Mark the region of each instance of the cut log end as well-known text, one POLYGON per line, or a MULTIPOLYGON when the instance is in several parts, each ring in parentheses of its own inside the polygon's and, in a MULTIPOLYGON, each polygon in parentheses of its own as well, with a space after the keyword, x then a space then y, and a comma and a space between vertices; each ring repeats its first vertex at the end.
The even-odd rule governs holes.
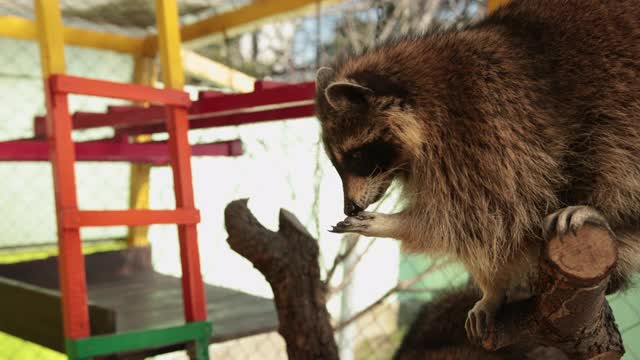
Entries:
POLYGON ((586 281, 592 281, 600 279, 606 276, 617 261, 617 251, 616 244, 609 231, 603 228, 590 225, 585 225, 577 231, 577 234, 569 233, 561 238, 557 236, 553 238, 548 242, 547 249, 547 257, 557 268, 564 275, 577 280, 586 281))

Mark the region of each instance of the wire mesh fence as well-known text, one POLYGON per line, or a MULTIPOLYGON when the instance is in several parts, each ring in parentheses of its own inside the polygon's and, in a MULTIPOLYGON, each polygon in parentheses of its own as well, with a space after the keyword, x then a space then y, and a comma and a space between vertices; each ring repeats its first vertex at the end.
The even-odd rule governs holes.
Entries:
MULTIPOLYGON (((319 241, 325 278, 331 274, 328 308, 336 324, 341 360, 389 359, 397 347, 417 308, 437 291, 466 282, 467 274, 458 266, 415 255, 403 254, 395 240, 342 237, 325 231, 341 217, 342 195, 340 180, 324 153, 319 136, 319 125, 314 118, 190 131, 191 143, 205 143, 239 138, 244 143, 243 157, 195 157, 192 161, 196 204, 203 220, 198 228, 204 281, 264 297, 272 297, 270 287, 250 263, 227 247, 223 210, 231 200, 250 197, 250 208, 266 227, 276 230, 278 208, 285 208, 293 212, 319 241)), ((409 31, 421 31, 434 26, 460 26, 483 16, 486 6, 485 1, 404 1, 350 0, 295 19, 257 26, 243 34, 191 49, 206 58, 259 78, 291 82, 312 80, 317 66, 331 63, 345 48, 365 48, 375 41, 409 31)), ((0 162, 0 234, 0 262, 25 261, 54 254, 56 237, 54 199, 50 165, 45 162, 0 162)), ((0 38, 0 140, 34 137, 33 118, 45 112, 37 44, 31 41, 0 38)), ((153 6, 147 1, 88 1, 62 0, 66 24, 141 37, 154 32, 153 6)), ((81 209, 124 209, 129 206, 130 164, 102 162, 76 163, 78 196, 81 209)), ((66 54, 68 74, 121 82, 133 81, 135 59, 127 54, 68 46, 66 54)), ((285 343, 275 331, 211 345, 210 352, 212 359, 286 359, 285 343)), ((625 359, 640 359, 640 291, 636 290, 610 298, 628 350, 625 359)), ((162 274, 181 275, 176 227, 155 224, 149 231, 154 269, 162 274)), ((63 359, 63 355, 0 332, 0 359, 63 359)), ((246 5, 248 1, 180 0, 183 24, 246 5)), ((174 208, 173 182, 170 167, 153 167, 150 176, 150 208, 174 208)), ((127 235, 127 227, 82 229, 84 244, 94 244, 92 251, 109 248, 127 235)), ((70 102, 72 111, 103 111, 122 102, 73 95, 70 102)), ((16 0, 0 3, 0 13, 33 19, 32 1, 16 0)), ((188 90, 195 95, 201 89, 230 90, 206 77, 190 76, 188 90)), ((111 138, 115 134, 109 127, 74 132, 74 141, 111 138)), ((397 204, 396 191, 380 204, 380 212, 391 212, 397 204)), ((186 359, 184 351, 155 357, 159 359, 186 359)), ((154 140, 166 140, 166 134, 155 134, 154 140)))

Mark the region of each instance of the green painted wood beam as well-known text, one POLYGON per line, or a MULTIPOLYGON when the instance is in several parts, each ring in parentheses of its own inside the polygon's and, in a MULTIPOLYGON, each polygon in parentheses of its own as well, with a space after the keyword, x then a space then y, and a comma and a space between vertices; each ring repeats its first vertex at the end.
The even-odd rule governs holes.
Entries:
POLYGON ((212 326, 210 322, 193 322, 184 325, 161 329, 156 329, 97 336, 74 340, 70 339, 66 339, 66 351, 69 358, 75 360, 88 359, 92 357, 139 350, 150 348, 190 342, 194 341, 196 344, 197 360, 208 360, 207 344, 211 334, 212 326))

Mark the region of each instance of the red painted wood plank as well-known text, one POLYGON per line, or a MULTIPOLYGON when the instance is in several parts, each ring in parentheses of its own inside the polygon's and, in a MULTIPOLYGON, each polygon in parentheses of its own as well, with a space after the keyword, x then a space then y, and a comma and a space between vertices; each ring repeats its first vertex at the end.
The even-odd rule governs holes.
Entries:
POLYGON ((136 107, 129 110, 114 111, 106 113, 78 112, 73 115, 73 121, 74 129, 82 129, 100 127, 115 127, 163 123, 166 116, 166 110, 164 106, 152 106, 148 108, 136 107))
POLYGON ((34 131, 34 138, 37 138, 42 139, 46 138, 46 117, 44 116, 36 116, 33 121, 34 131))
POLYGON ((194 102, 190 111, 191 114, 204 114, 241 109, 247 109, 264 106, 277 104, 294 103, 302 101, 313 101, 315 94, 315 84, 311 82, 290 85, 248 93, 240 94, 230 94, 223 97, 216 97, 209 99, 204 99, 194 102))
POLYGON ((66 210, 61 213, 63 226, 67 229, 70 229, 88 226, 119 226, 123 225, 136 226, 158 224, 186 224, 193 225, 200 222, 200 215, 198 210, 194 209, 178 209, 174 210, 76 210, 66 210))
POLYGON ((260 91, 268 89, 272 89, 286 86, 290 86, 289 85, 288 83, 280 82, 265 80, 258 80, 254 82, 254 92, 260 91))
MULTIPOLYGON (((80 129, 110 126, 118 128, 137 129, 135 128, 156 129, 152 131, 146 130, 133 131, 137 134, 145 133, 162 132, 166 131, 164 123, 166 113, 164 107, 152 107, 147 109, 126 110, 108 113, 96 113, 78 112, 73 116, 75 129, 80 129)), ((220 126, 237 125, 254 122, 314 116, 314 107, 310 104, 305 105, 286 106, 267 109, 239 109, 221 113, 199 114, 192 114, 190 117, 193 128, 213 127, 220 126), (204 120, 212 120, 204 125, 204 120)))
MULTIPOLYGON (((313 99, 315 87, 312 82, 292 85, 278 85, 268 89, 246 94, 225 94, 218 92, 202 92, 199 99, 189 110, 189 116, 194 128, 200 128, 214 126, 239 125, 256 121, 266 121, 302 117, 313 116, 313 99), (200 122, 204 119, 212 121, 200 122), (212 118, 219 118, 219 121, 212 118)), ((164 106, 153 106, 146 108, 133 106, 112 107, 107 113, 78 112, 73 115, 73 129, 81 129, 99 127, 124 127, 128 128, 145 127, 154 130, 135 130, 135 134, 166 131, 164 125, 166 114, 164 106)), ((35 119, 36 136, 43 136, 42 119, 35 119)))
POLYGON ((63 226, 62 211, 77 209, 77 202, 75 182, 75 151, 71 135, 72 126, 68 106, 68 98, 66 94, 54 92, 50 86, 51 82, 45 81, 45 96, 47 112, 46 129, 49 148, 48 154, 52 165, 58 237, 60 290, 62 295, 62 307, 64 327, 64 337, 71 339, 83 338, 90 335, 85 267, 80 234, 79 229, 68 229, 63 226))
POLYGON ((199 100, 207 98, 214 98, 223 96, 228 95, 228 93, 212 90, 208 90, 204 91, 199 91, 198 96, 199 100))
MULTIPOLYGON (((192 179, 192 173, 190 160, 191 156, 191 150, 188 139, 189 122, 186 109, 175 107, 169 107, 167 111, 167 127, 169 134, 169 147, 173 172, 176 207, 183 209, 195 209, 192 179)), ((207 317, 204 287, 200 267, 197 233, 196 224, 189 225, 179 225, 178 229, 182 274, 183 306, 186 321, 204 321, 207 317)))
POLYGON ((122 83, 84 78, 66 75, 54 75, 49 78, 52 90, 56 93, 76 94, 96 96, 162 104, 186 107, 190 105, 190 101, 188 93, 181 91, 170 89, 159 89, 147 86, 134 84, 122 83))
POLYGON ((141 106, 131 105, 109 105, 107 108, 107 112, 114 112, 127 111, 139 109, 145 108, 141 106))
MULTIPOLYGON (((96 161, 119 162, 149 163, 157 165, 166 165, 170 163, 170 156, 167 142, 131 143, 126 143, 108 140, 75 143, 76 161, 96 161)), ((19 140, 15 141, 0 142, 0 161, 49 161, 49 147, 46 141, 38 140, 19 140)), ((242 154, 242 144, 240 139, 222 142, 192 145, 193 156, 237 156, 242 154)))
POLYGON ((225 115, 212 114, 209 116, 191 120, 190 127, 194 129, 199 128, 230 126, 269 121, 294 119, 314 116, 315 112, 315 105, 302 105, 298 106, 258 111, 256 112, 223 114, 225 115))
MULTIPOLYGON (((265 110, 256 112, 231 114, 218 116, 214 114, 206 117, 190 120, 190 129, 209 128, 227 126, 231 126, 270 121, 296 119, 314 116, 315 112, 314 105, 303 105, 279 109, 265 110)), ((121 129, 132 135, 166 132, 166 126, 162 124, 138 126, 121 129)))

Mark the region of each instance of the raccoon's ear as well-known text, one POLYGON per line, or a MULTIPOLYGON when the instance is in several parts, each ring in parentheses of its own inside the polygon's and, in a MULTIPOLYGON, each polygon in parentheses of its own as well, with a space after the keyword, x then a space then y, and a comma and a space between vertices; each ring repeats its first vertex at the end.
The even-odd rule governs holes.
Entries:
POLYGON ((326 67, 322 67, 317 70, 316 76, 316 92, 323 92, 327 88, 331 81, 333 81, 335 77, 335 73, 333 69, 326 67))
POLYGON ((374 94, 373 90, 363 86, 354 83, 343 81, 331 83, 326 89, 325 94, 326 100, 335 110, 344 111, 365 106, 368 104, 368 98, 374 94))

